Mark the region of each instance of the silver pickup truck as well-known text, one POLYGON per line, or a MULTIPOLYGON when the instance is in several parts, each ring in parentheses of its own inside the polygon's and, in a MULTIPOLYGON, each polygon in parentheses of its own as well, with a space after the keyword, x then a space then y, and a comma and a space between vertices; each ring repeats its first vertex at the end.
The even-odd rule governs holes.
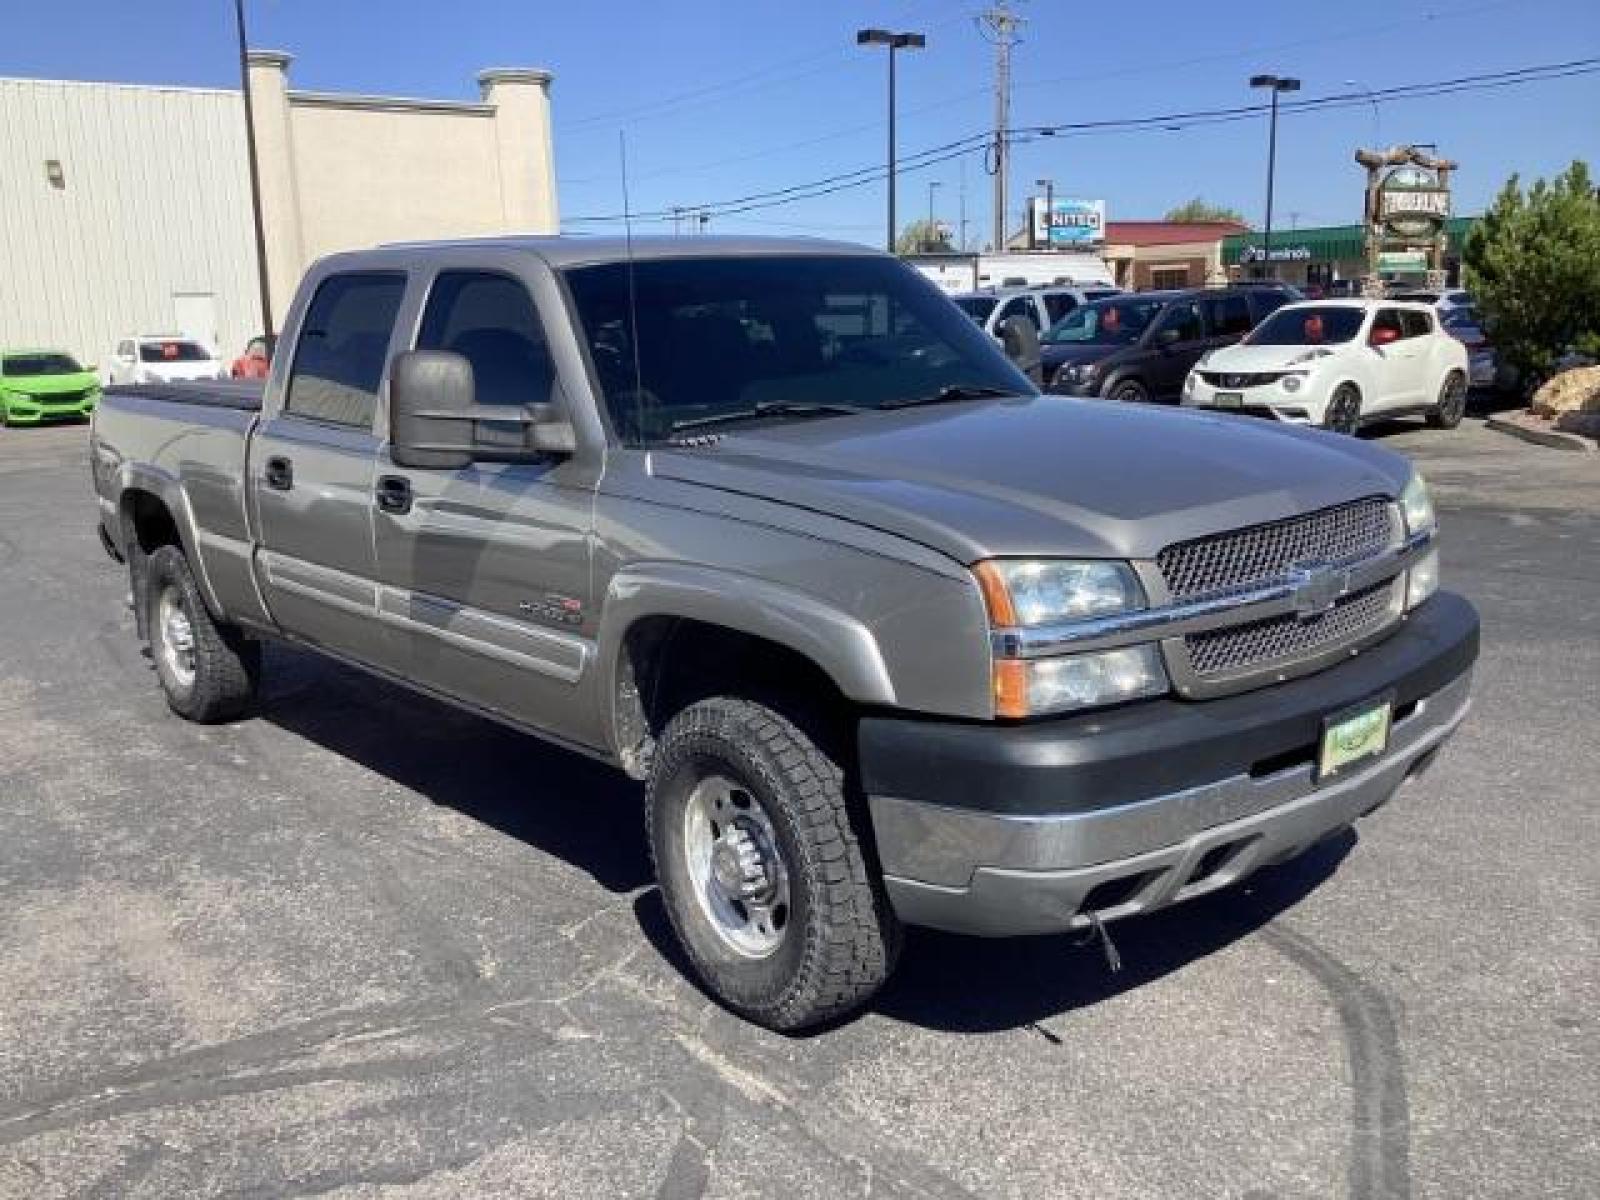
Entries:
POLYGON ((96 414, 91 450, 104 546, 130 569, 137 622, 172 710, 196 722, 226 721, 249 711, 267 637, 296 642, 600 759, 644 782, 647 834, 667 912, 702 982, 731 1009, 773 1028, 798 1028, 856 1010, 891 973, 905 922, 989 936, 1083 929, 1215 890, 1296 853, 1376 809, 1429 760, 1465 715, 1479 623, 1465 600, 1439 590, 1434 516, 1424 484, 1401 457, 1354 439, 1241 418, 1040 396, 972 322, 906 265, 857 247, 789 239, 501 239, 386 247, 322 260, 300 286, 264 388, 224 384, 113 388, 96 414))

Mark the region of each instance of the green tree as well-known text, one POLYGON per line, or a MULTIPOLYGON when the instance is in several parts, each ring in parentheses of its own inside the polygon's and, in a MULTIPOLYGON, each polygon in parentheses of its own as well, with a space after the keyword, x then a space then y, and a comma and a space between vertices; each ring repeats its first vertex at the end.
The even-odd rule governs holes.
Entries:
POLYGON ((904 227, 896 239, 895 248, 897 253, 904 254, 939 252, 948 252, 954 249, 948 228, 925 218, 913 221, 904 227))
POLYGON ((1525 193, 1517 176, 1512 176, 1467 239, 1463 251, 1468 286, 1499 352, 1532 385, 1551 375, 1556 361, 1569 349, 1600 356, 1600 195, 1585 163, 1576 161, 1552 182, 1538 180, 1525 193))
POLYGON ((1210 203, 1198 196, 1168 211, 1163 220, 1174 222, 1232 221, 1242 224, 1246 223, 1242 214, 1235 209, 1210 203))

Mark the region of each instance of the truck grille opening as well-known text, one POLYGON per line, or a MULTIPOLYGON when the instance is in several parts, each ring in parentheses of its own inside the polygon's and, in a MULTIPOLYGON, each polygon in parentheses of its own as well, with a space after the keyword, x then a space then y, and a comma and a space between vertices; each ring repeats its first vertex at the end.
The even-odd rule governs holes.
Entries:
POLYGON ((1386 626, 1395 612, 1395 581, 1389 580, 1339 599, 1328 612, 1304 621, 1293 613, 1190 635, 1184 639, 1192 670, 1200 679, 1237 672, 1269 669, 1276 664, 1296 662, 1359 639, 1386 626))
POLYGON ((1369 558, 1400 542, 1399 517, 1394 505, 1382 497, 1371 497, 1275 523, 1260 525, 1169 546, 1157 555, 1157 566, 1174 601, 1215 593, 1243 590, 1277 581, 1293 565, 1313 562, 1340 563, 1369 558))

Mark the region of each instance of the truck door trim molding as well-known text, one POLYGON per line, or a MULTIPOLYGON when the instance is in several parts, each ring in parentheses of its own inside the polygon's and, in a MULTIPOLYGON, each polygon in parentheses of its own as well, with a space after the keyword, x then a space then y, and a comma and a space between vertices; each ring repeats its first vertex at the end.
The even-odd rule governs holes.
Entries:
POLYGON ((469 607, 441 597, 380 585, 377 590, 378 615, 385 621, 410 633, 428 635, 452 647, 575 684, 584 676, 594 656, 594 645, 587 639, 557 632, 526 622, 469 607))

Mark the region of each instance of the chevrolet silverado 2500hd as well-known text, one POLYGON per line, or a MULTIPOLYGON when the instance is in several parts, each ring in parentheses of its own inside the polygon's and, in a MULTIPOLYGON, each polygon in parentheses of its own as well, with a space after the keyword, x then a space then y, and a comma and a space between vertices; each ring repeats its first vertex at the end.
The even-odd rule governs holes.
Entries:
POLYGON ((797 240, 502 239, 384 247, 321 260, 301 284, 266 381, 115 388, 96 413, 91 449, 104 545, 131 569, 136 621, 172 710, 196 722, 229 720, 248 711, 266 637, 293 641, 609 762, 644 782, 647 835, 667 911, 694 969, 729 1008, 772 1027, 798 1029, 861 1006, 892 970, 903 922, 991 936, 1082 929, 1218 889, 1338 831, 1381 805, 1432 756, 1465 716, 1479 625, 1469 604, 1438 588, 1435 518, 1424 485, 1402 458, 1358 440, 1243 418, 1040 396, 963 313, 903 263, 856 247, 797 240))

